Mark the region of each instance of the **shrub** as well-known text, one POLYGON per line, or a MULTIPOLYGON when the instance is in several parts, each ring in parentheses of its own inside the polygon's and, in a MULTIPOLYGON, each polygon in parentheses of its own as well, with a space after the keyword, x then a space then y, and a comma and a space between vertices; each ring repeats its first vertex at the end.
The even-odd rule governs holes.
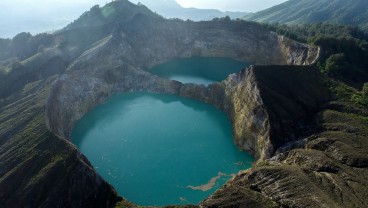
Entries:
POLYGON ((323 70, 327 75, 332 76, 338 77, 342 72, 344 69, 346 58, 344 54, 340 53, 341 54, 334 54, 329 57, 326 61, 325 66, 323 70))

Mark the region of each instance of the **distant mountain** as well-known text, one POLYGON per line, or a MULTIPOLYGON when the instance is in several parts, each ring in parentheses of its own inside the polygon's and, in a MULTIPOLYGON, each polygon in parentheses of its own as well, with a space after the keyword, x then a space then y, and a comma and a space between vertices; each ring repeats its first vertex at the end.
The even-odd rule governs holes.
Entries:
POLYGON ((273 23, 294 24, 303 23, 315 23, 324 22, 344 24, 355 25, 359 25, 364 27, 368 27, 368 0, 289 0, 289 1, 259 12, 254 13, 247 16, 243 19, 254 21, 273 23))
MULTIPOLYGON (((156 14, 149 9, 143 4, 136 5, 126 0, 115 0, 108 4, 103 7, 101 7, 98 5, 93 6, 90 10, 83 13, 79 18, 75 20, 64 28, 68 30, 71 29, 86 27, 92 27, 104 25, 112 24, 112 28, 118 20, 123 20, 130 19, 139 15, 143 16, 150 19, 158 19, 156 18, 163 19, 160 15, 156 14)), ((100 32, 104 33, 107 31, 102 31, 100 32)), ((93 33, 94 37, 97 34, 93 33)))
POLYGON ((148 0, 139 0, 139 2, 145 5, 153 11, 167 18, 179 18, 184 20, 189 19, 196 21, 205 20, 211 20, 217 17, 223 17, 228 16, 233 19, 237 18, 241 18, 250 13, 244 12, 228 12, 230 11, 223 12, 219 10, 213 9, 206 9, 188 8, 184 8, 180 5, 174 0, 154 0, 156 1, 148 0))
MULTIPOLYGON (((99 4, 101 7, 112 0, 95 0, 91 1, 74 1, 72 4, 71 1, 60 1, 57 3, 52 3, 45 1, 39 5, 31 7, 11 7, 12 4, 0 1, 0 19, 7 21, 0 21, 0 38, 12 38, 17 34, 24 32, 31 32, 33 35, 44 32, 53 32, 63 27, 74 19, 78 18, 81 13, 95 4, 99 4)), ((240 18, 249 13, 242 12, 222 12, 218 10, 208 9, 182 8, 175 0, 131 0, 132 3, 136 4, 140 2, 148 7, 153 11, 167 18, 179 18, 184 20, 191 19, 195 21, 204 20, 210 20, 216 17, 230 16, 232 18, 240 18)))

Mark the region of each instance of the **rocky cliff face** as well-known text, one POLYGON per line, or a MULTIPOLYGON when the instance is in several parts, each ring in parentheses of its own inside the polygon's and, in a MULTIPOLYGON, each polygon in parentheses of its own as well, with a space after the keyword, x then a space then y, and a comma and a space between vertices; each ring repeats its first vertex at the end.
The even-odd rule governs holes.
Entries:
POLYGON ((311 67, 283 67, 282 69, 276 66, 270 66, 264 67, 254 66, 233 78, 228 78, 224 83, 230 105, 230 117, 233 121, 233 125, 236 144, 244 150, 254 150, 256 158, 263 160, 271 157, 276 149, 287 142, 295 140, 310 128, 307 124, 311 119, 310 115, 317 111, 319 106, 323 101, 328 99, 328 92, 325 90, 317 72, 311 67))
POLYGON ((269 116, 261 96, 259 87, 256 79, 254 67, 252 67, 241 72, 241 73, 232 75, 222 83, 225 89, 226 98, 223 107, 231 119, 233 125, 234 139, 235 144, 242 149, 252 152, 256 159, 261 159, 268 158, 274 152, 274 148, 270 142, 270 125, 269 116))
POLYGON ((275 151, 269 140, 270 132, 269 115, 263 103, 258 84, 256 80, 254 66, 252 66, 236 74, 232 74, 225 80, 220 83, 216 83, 212 84, 207 87, 199 86, 192 84, 183 85, 180 89, 179 94, 182 96, 199 100, 213 105, 226 112, 232 123, 234 136, 234 142, 239 148, 250 152, 258 159, 270 158, 268 157, 275 151))
POLYGON ((320 75, 313 67, 273 66, 252 66, 236 74, 232 74, 225 80, 220 83, 215 83, 205 88, 200 86, 190 85, 185 85, 180 88, 180 95, 200 100, 207 103, 213 104, 227 113, 233 125, 234 139, 235 144, 241 149, 252 152, 257 159, 262 160, 270 158, 279 147, 288 142, 296 140, 311 129, 308 124, 312 118, 312 116, 318 109, 320 104, 329 99, 329 95, 320 77, 320 75))
POLYGON ((285 59, 288 60, 285 62, 289 64, 300 65, 310 65, 317 62, 320 56, 320 48, 315 46, 304 44, 299 43, 283 36, 279 35, 278 34, 278 39, 282 53, 285 59))

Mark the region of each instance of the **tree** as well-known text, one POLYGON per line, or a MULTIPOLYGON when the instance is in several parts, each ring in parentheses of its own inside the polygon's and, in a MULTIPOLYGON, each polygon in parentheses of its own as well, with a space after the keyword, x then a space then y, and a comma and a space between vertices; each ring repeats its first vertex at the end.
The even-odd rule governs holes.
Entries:
POLYGON ((90 15, 92 16, 96 16, 99 15, 101 10, 100 9, 99 5, 94 5, 96 6, 91 7, 90 11, 90 15))
POLYGON ((11 45, 12 47, 12 51, 14 55, 20 58, 25 58, 29 52, 29 49, 27 44, 28 40, 33 36, 29 33, 23 32, 24 33, 20 33, 13 38, 12 41, 11 45))
POLYGON ((363 86, 362 93, 364 98, 368 99, 368 82, 366 82, 363 86))
POLYGON ((326 61, 326 62, 324 70, 325 73, 331 76, 338 77, 344 69, 344 66, 347 64, 344 64, 345 60, 346 59, 344 54, 340 53, 341 54, 334 54, 329 57, 326 61))

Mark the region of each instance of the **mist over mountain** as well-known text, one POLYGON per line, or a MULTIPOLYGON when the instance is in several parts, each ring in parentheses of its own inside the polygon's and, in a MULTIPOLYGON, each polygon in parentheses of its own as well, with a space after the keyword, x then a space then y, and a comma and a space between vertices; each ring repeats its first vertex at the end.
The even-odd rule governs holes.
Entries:
MULTIPOLYGON (((101 7, 112 0, 107 0, 79 1, 63 3, 59 1, 57 2, 45 2, 38 0, 29 2, 22 6, 16 7, 7 0, 0 2, 0 19, 4 20, 0 22, 0 38, 12 38, 16 35, 22 32, 29 32, 34 35, 45 32, 53 32, 62 28, 77 18, 85 11, 97 4, 99 4, 101 7)), ((153 11, 167 18, 172 18, 189 19, 197 21, 202 20, 210 20, 216 17, 230 16, 232 18, 241 18, 248 13, 242 12, 224 12, 214 9, 207 9, 185 8, 181 7, 175 0, 157 0, 153 1, 145 0, 131 0, 132 3, 138 4, 139 2, 145 5, 153 11)))
POLYGON ((131 2, 139 2, 145 5, 153 11, 167 18, 177 18, 185 20, 188 19, 196 21, 205 20, 210 20, 217 17, 223 17, 228 16, 233 19, 242 17, 249 13, 245 12, 233 12, 229 11, 223 12, 219 10, 213 9, 206 9, 188 8, 184 8, 180 5, 174 0, 157 0, 153 1, 147 0, 135 0, 131 2))
POLYGON ((368 4, 366 0, 290 0, 286 2, 262 11, 256 12, 245 17, 246 20, 262 22, 288 24, 311 23, 315 23, 324 22, 351 25, 358 25, 367 28, 368 26, 368 4))
POLYGON ((40 0, 28 1, 19 1, 21 5, 17 5, 14 3, 9 3, 10 1, 5 0, 0 2, 0 23, 0 38, 12 38, 16 35, 22 32, 29 32, 34 35, 39 33, 50 32, 63 28, 69 23, 80 16, 80 14, 92 7, 91 2, 83 1, 78 1, 71 3, 50 2, 40 2, 40 0))

